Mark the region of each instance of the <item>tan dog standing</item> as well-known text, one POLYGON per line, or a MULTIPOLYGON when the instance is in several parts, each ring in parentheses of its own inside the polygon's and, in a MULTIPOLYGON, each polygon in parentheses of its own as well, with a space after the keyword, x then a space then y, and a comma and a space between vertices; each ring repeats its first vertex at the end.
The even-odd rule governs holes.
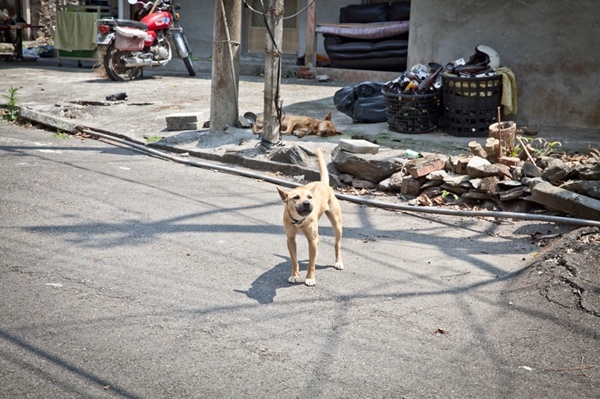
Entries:
POLYGON ((287 239, 287 244, 290 255, 292 269, 288 282, 296 283, 300 276, 297 255, 296 236, 298 232, 302 232, 308 240, 309 252, 309 261, 305 284, 309 286, 315 286, 315 265, 318 253, 319 236, 318 231, 318 222, 324 212, 331 223, 335 239, 335 268, 340 270, 344 267, 341 254, 342 220, 341 206, 333 190, 329 185, 329 176, 322 152, 319 148, 317 153, 320 175, 320 181, 310 183, 304 186, 295 188, 289 192, 277 187, 280 196, 285 204, 283 218, 283 222, 287 239))
MULTIPOLYGON (((343 134, 337 130, 334 124, 331 120, 331 111, 326 116, 324 120, 321 120, 306 116, 292 115, 283 115, 281 122, 281 134, 286 135, 293 134, 300 138, 304 137, 306 135, 317 135, 321 137, 328 137, 340 134, 343 134)), ((251 127, 254 134, 260 134, 264 125, 264 121, 262 117, 258 117, 251 127)))

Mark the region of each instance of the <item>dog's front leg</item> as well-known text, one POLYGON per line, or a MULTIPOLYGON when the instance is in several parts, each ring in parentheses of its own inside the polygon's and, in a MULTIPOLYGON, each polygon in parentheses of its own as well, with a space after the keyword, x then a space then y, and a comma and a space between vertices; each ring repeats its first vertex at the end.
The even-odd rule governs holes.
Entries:
POLYGON ((294 135, 299 138, 302 138, 311 132, 307 129, 303 128, 301 129, 299 129, 294 132, 294 135))
POLYGON ((309 286, 313 286, 316 284, 315 273, 315 269, 316 261, 318 254, 318 248, 319 238, 317 233, 312 237, 308 237, 307 235, 309 247, 309 261, 307 273, 305 281, 305 285, 309 286))
POLYGON ((298 260, 297 259, 297 249, 296 244, 295 235, 287 235, 287 244, 290 256, 291 266, 291 274, 287 281, 290 283, 296 283, 299 277, 300 277, 298 260))

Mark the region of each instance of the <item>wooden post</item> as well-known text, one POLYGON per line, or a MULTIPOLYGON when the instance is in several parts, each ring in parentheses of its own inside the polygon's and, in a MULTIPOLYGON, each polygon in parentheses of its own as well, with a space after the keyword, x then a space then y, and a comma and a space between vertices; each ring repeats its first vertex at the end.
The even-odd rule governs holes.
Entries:
POLYGON ((279 89, 281 81, 282 57, 283 16, 284 10, 284 0, 268 0, 264 2, 265 5, 267 28, 265 50, 265 75, 264 98, 264 124, 262 138, 262 146, 269 148, 279 142, 280 138, 280 123, 278 110, 280 111, 282 105, 279 96, 279 89))
POLYGON ((239 115, 238 105, 239 97, 239 63, 242 17, 242 2, 238 0, 215 0, 215 19, 213 35, 213 50, 211 92, 210 131, 225 131, 228 126, 233 126, 237 120, 239 115))
POLYGON ((315 29, 316 31, 316 0, 311 3, 307 10, 306 29, 306 35, 305 58, 305 66, 311 67, 315 66, 316 59, 315 54, 316 34, 315 29))

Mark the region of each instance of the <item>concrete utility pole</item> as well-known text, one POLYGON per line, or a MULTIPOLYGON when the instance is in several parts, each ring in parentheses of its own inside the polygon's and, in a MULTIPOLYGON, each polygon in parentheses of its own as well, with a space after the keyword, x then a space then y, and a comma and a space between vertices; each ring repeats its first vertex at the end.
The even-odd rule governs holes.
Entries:
POLYGON ((305 58, 305 66, 314 67, 315 65, 315 61, 314 57, 316 44, 316 36, 315 32, 316 28, 316 7, 315 2, 311 2, 307 10, 306 33, 305 58))
POLYGON ((278 120, 277 109, 281 106, 278 91, 281 81, 282 44, 283 26, 284 0, 267 0, 264 2, 267 19, 267 27, 265 51, 265 76, 264 109, 263 146, 279 142, 280 132, 280 121, 278 120))
POLYGON ((213 36, 213 50, 211 92, 210 131, 225 131, 228 126, 233 126, 237 120, 239 115, 238 105, 239 95, 239 61, 242 19, 242 2, 238 0, 215 0, 215 20, 213 36))

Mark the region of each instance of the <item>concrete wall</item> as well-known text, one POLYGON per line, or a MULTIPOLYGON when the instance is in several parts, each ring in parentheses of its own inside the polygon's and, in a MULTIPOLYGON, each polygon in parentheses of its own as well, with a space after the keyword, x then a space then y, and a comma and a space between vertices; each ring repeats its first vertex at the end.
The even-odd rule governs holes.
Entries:
POLYGON ((207 61, 212 55, 213 36, 215 5, 215 1, 177 0, 175 3, 181 4, 180 17, 180 23, 183 28, 192 51, 193 55, 200 60, 207 61))
MULTIPOLYGON (((500 55, 502 64, 515 72, 519 91, 518 100, 518 114, 509 116, 519 124, 534 127, 553 127, 600 128, 600 2, 596 0, 454 0, 413 0, 411 6, 411 25, 409 51, 409 64, 434 61, 442 64, 455 59, 472 55, 477 44, 485 44, 495 49, 500 55)), ((208 61, 212 53, 214 10, 215 1, 178 0, 182 7, 181 20, 194 54, 200 61, 208 61)), ((317 21, 337 23, 340 8, 349 4, 359 4, 360 0, 317 0, 317 21)), ((305 22, 301 16, 299 56, 303 53, 305 40, 305 22)), ((317 35, 317 51, 325 56, 322 35, 317 35)), ((307 0, 301 0, 300 8, 307 4, 307 0)))
POLYGON ((518 99, 518 114, 509 118, 525 125, 543 127, 556 127, 563 126, 589 128, 600 128, 600 3, 596 0, 570 0, 560 1, 538 0, 508 0, 504 1, 486 0, 414 0, 411 6, 411 19, 409 65, 419 62, 435 61, 443 64, 455 59, 472 55, 477 44, 485 44, 493 48, 499 53, 502 65, 511 68, 516 75, 519 92, 518 99))

